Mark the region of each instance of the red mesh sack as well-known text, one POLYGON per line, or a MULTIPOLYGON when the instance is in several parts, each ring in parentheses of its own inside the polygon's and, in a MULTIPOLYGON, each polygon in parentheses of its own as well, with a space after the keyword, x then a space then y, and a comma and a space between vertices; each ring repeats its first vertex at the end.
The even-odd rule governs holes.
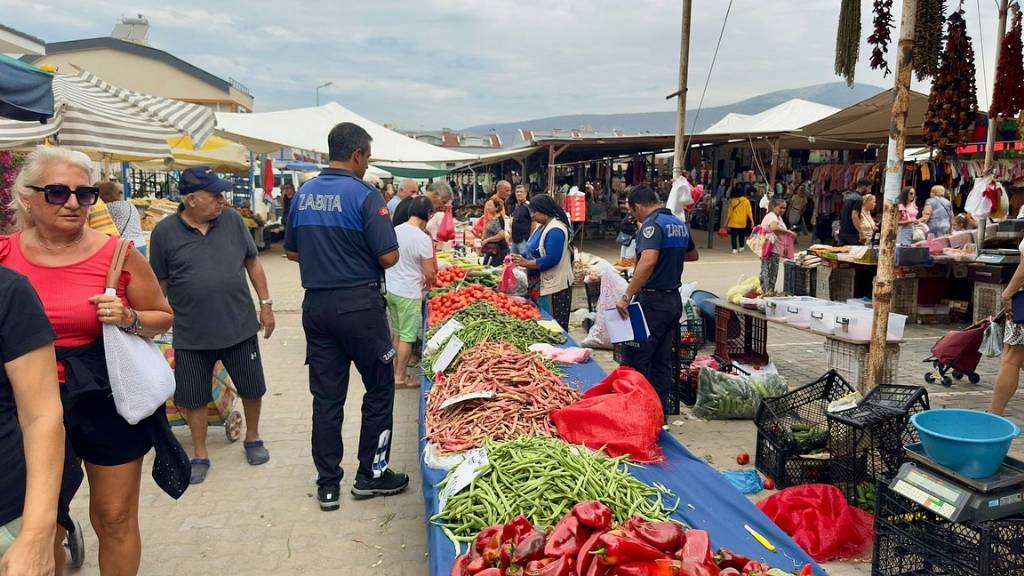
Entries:
POLYGON ((580 401, 551 413, 551 417, 561 438, 571 443, 584 445, 595 450, 604 449, 605 453, 613 457, 628 454, 632 460, 640 462, 659 462, 664 460, 664 456, 657 443, 664 419, 660 398, 646 378, 631 368, 619 367, 598 384, 586 391, 580 401))
POLYGON ((859 556, 873 543, 873 516, 848 504, 842 492, 834 486, 821 484, 807 484, 784 489, 757 504, 762 512, 793 539, 816 563, 859 556))

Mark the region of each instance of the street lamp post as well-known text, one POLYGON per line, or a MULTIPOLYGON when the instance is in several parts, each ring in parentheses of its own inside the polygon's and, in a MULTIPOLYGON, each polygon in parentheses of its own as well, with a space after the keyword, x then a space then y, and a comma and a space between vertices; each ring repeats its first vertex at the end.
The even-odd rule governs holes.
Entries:
POLYGON ((333 84, 332 80, 319 85, 315 88, 316 104, 318 107, 320 104, 319 93, 320 89, 331 86, 333 84))

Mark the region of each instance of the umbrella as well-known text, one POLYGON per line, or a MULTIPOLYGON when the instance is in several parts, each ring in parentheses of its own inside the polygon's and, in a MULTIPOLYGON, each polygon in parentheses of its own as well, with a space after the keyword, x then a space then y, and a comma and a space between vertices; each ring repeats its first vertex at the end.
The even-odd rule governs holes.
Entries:
POLYGON ((54 114, 54 100, 52 90, 53 75, 40 69, 0 53, 0 77, 5 79, 0 85, 0 117, 23 121, 43 122, 54 114))
POLYGON ((116 162, 123 161, 132 162, 135 168, 148 171, 177 171, 193 166, 203 165, 209 166, 216 172, 249 173, 248 151, 244 146, 216 136, 210 136, 201 147, 195 148, 190 137, 181 136, 167 140, 173 157, 156 160, 120 155, 112 156, 110 160, 116 162))
POLYGON ((212 133, 215 125, 213 110, 202 106, 129 91, 112 85, 85 71, 75 75, 58 75, 53 77, 54 116, 48 123, 43 124, 0 119, 0 149, 20 148, 54 138, 62 145, 105 157, 120 155, 138 158, 165 158, 173 156, 166 140, 183 134, 191 137, 194 145, 201 146, 212 133))

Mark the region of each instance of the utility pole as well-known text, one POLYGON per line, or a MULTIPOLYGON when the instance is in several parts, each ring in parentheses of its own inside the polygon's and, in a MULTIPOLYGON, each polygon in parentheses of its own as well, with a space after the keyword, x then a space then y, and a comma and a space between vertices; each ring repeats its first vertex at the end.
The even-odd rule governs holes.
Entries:
POLYGON ((692 0, 683 0, 682 26, 681 35, 679 69, 679 85, 678 92, 668 97, 677 96, 677 119, 674 148, 673 179, 682 174, 684 168, 685 154, 685 135, 686 103, 688 68, 688 58, 690 39, 691 17, 692 0))
POLYGON ((870 376, 867 386, 868 390, 882 383, 886 363, 887 329, 893 286, 898 215, 897 207, 902 180, 906 139, 906 123, 908 115, 913 53, 915 42, 915 25, 918 1, 914 0, 903 0, 900 35, 897 53, 897 72, 895 78, 895 92, 888 144, 888 154, 884 184, 884 203, 878 264, 873 296, 873 325, 869 356, 870 376))
MULTIPOLYGON (((991 101, 990 106, 984 164, 983 175, 988 177, 994 160, 994 152, 996 136, 999 123, 999 117, 991 112, 991 101)), ((998 25, 996 44, 996 73, 998 73, 998 65, 1003 41, 1006 35, 1006 27, 1008 8, 1008 0, 999 0, 998 25)), ((988 214, 978 224, 978 254, 984 249, 985 238, 987 230, 988 214)))
MULTIPOLYGON (((985 152, 984 171, 990 170, 993 162, 995 142, 999 119, 999 116, 993 115, 990 109, 989 115, 987 139, 985 152)), ((995 60, 998 66, 1000 58, 1003 41, 1006 35, 1006 31, 1008 10, 1008 0, 999 0, 998 25, 996 41, 996 49, 995 60)), ((991 110, 991 101, 989 107, 991 110)))

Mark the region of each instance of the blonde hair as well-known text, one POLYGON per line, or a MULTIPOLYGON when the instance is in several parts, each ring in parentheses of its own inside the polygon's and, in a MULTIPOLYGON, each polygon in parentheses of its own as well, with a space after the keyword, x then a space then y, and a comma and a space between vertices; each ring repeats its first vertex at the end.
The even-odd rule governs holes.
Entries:
POLYGON ((946 189, 940 185, 936 185, 932 187, 930 192, 932 197, 946 197, 946 189))
POLYGON ((103 181, 95 184, 99 191, 99 195, 104 203, 110 203, 124 199, 123 190, 117 182, 111 181, 103 181))
POLYGON ((869 202, 874 202, 876 201, 876 197, 872 194, 865 194, 862 198, 862 206, 866 206, 869 202))
POLYGON ((28 206, 28 199, 36 192, 28 186, 38 185, 40 180, 48 169, 54 165, 66 164, 81 169, 88 179, 92 175, 92 163, 88 156, 81 152, 55 146, 39 146, 28 155, 24 165, 12 185, 12 194, 11 207, 17 211, 19 224, 24 227, 31 225, 31 216, 28 206))

